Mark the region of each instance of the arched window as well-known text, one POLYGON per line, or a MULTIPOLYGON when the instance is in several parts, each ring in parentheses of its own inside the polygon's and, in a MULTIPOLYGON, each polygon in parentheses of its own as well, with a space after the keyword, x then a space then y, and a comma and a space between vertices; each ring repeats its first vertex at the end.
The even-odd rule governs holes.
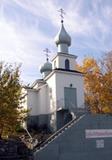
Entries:
POLYGON ((70 69, 69 62, 69 60, 67 58, 65 61, 65 69, 70 69))

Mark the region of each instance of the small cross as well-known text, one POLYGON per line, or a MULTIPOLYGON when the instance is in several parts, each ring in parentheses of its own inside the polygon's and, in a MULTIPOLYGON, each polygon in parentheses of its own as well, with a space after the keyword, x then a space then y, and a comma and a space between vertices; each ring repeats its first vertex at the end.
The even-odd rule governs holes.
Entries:
POLYGON ((61 21, 63 24, 63 21, 65 13, 63 9, 62 8, 57 11, 60 12, 61 21))
POLYGON ((47 53, 51 53, 49 49, 47 48, 44 49, 46 50, 43 50, 46 54, 45 53, 46 57, 47 62, 49 59, 49 54, 47 53))

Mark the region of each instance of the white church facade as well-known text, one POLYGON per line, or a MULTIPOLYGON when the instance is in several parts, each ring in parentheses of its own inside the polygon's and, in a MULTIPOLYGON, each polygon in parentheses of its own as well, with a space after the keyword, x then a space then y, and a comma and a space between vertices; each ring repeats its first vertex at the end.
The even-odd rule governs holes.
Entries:
POLYGON ((30 87, 26 87, 24 88, 25 98, 25 107, 30 110, 28 122, 29 126, 39 127, 43 126, 47 126, 48 129, 52 131, 56 131, 57 130, 63 126, 72 119, 74 114, 75 114, 76 109, 84 108, 84 93, 83 78, 83 74, 80 72, 76 70, 76 60, 77 56, 70 54, 69 53, 69 48, 71 44, 71 38, 66 31, 63 24, 63 21, 61 21, 61 26, 60 30, 55 38, 55 41, 58 51, 54 58, 53 58, 51 63, 50 64, 48 57, 46 62, 41 66, 40 71, 42 74, 42 79, 37 79, 30 87))

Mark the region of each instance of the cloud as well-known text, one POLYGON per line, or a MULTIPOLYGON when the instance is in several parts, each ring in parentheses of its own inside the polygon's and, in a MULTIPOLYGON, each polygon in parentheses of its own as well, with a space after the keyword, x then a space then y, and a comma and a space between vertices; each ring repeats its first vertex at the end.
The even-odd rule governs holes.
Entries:
POLYGON ((21 63, 22 63, 22 80, 26 82, 29 81, 34 80, 34 77, 37 78, 40 76, 39 71, 39 67, 43 62, 44 55, 43 50, 46 46, 46 45, 48 41, 50 45, 52 40, 50 36, 45 36, 43 32, 41 32, 38 26, 38 23, 35 24, 35 26, 30 24, 26 27, 26 21, 20 21, 20 17, 16 16, 17 17, 16 21, 10 20, 10 22, 8 18, 5 14, 6 10, 4 10, 0 16, 0 60, 11 63, 16 63, 14 62, 21 63), (34 71, 34 73, 32 74, 30 73, 34 71), (22 26, 19 24, 22 23, 22 26))
POLYGON ((13 0, 9 1, 7 0, 3 0, 0 4, 0 59, 11 62, 19 62, 23 63, 22 70, 22 78, 25 82, 27 78, 28 82, 35 79, 40 76, 39 72, 37 68, 44 62, 43 57, 45 60, 44 56, 43 49, 47 47, 51 48, 51 52, 56 52, 55 45, 53 39, 58 30, 60 26, 59 13, 57 10, 60 8, 64 8, 66 13, 64 20, 65 22, 64 24, 66 29, 70 34, 72 38, 72 45, 71 49, 72 53, 78 50, 78 55, 85 55, 85 52, 91 52, 95 54, 102 51, 107 51, 112 49, 111 40, 112 42, 112 21, 111 23, 112 15, 112 1, 96 0, 85 0, 87 1, 81 0, 72 0, 70 1, 66 0, 62 1, 56 0, 44 0, 38 1, 34 0, 28 1, 30 0, 13 0))
POLYGON ((23 0, 14 0, 12 1, 19 5, 23 8, 28 11, 32 14, 36 16, 38 16, 42 18, 50 19, 52 21, 50 22, 55 22, 56 19, 58 19, 56 13, 56 12, 58 9, 57 3, 56 1, 48 0, 47 1, 41 0, 40 2, 33 0, 31 1, 27 0, 21 1, 23 0))
POLYGON ((57 11, 58 9, 62 7, 64 8, 66 12, 65 19, 65 25, 67 29, 67 30, 71 32, 71 34, 83 34, 81 35, 90 34, 94 34, 96 30, 94 29, 96 28, 103 32, 108 30, 108 24, 105 24, 104 19, 101 19, 101 17, 107 19, 109 19, 111 15, 112 11, 111 10, 112 7, 109 6, 108 3, 104 5, 103 6, 104 2, 103 0, 94 0, 88 1, 90 0, 85 1, 81 0, 77 1, 75 0, 71 0, 71 2, 65 1, 65 4, 67 4, 67 5, 63 5, 63 3, 61 7, 61 2, 56 0, 55 1, 51 0, 45 0, 47 1, 41 0, 38 4, 38 1, 32 0, 33 1, 25 0, 13 0, 15 3, 19 5, 26 10, 32 14, 38 17, 44 18, 46 19, 53 24, 56 28, 59 27, 60 24, 59 19, 59 14, 57 11))

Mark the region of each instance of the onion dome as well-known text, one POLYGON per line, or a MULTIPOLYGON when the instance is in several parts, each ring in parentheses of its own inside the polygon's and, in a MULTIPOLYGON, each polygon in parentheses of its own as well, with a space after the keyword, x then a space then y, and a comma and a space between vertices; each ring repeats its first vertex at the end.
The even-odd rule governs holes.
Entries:
POLYGON ((46 76, 52 71, 52 65, 48 60, 47 58, 47 62, 43 64, 40 68, 41 75, 42 73, 44 78, 46 76))
POLYGON ((60 44, 67 44, 69 47, 71 44, 71 38, 67 32, 66 31, 63 24, 63 21, 60 22, 62 23, 60 31, 58 33, 55 38, 55 42, 57 46, 60 44))
POLYGON ((49 62, 47 62, 41 66, 40 69, 41 74, 42 73, 48 71, 52 71, 52 64, 49 62))

